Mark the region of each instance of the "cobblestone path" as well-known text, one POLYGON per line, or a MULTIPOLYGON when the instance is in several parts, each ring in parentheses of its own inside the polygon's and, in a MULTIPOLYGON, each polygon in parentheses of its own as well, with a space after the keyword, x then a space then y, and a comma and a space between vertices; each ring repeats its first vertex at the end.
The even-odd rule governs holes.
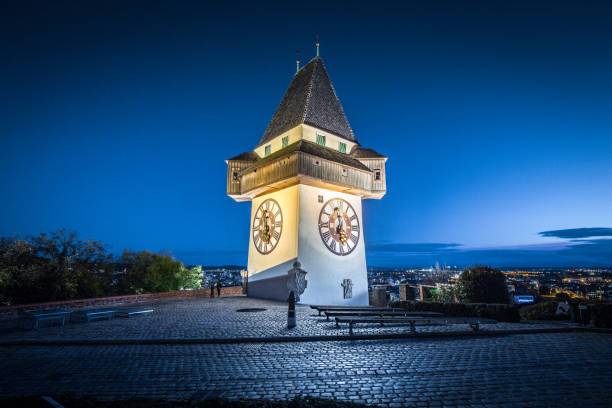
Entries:
MULTIPOLYGON (((324 336, 348 335, 348 326, 338 328, 333 321, 327 321, 308 306, 297 305, 298 326, 290 330, 286 329, 287 315, 287 303, 256 299, 239 296, 229 296, 218 298, 191 298, 179 300, 167 300, 148 305, 155 309, 153 314, 137 318, 127 319, 118 318, 108 321, 98 321, 87 324, 69 324, 65 326, 46 327, 38 330, 26 331, 17 328, 18 320, 0 321, 0 341, 73 340, 160 339, 209 339, 214 338, 324 336), (244 308, 265 308, 264 312, 242 313, 235 311, 244 308)), ((559 324, 522 324, 501 322, 494 325, 482 325, 483 330, 521 330, 565 327, 559 324)), ((382 326, 374 325, 360 325, 354 329, 356 334, 406 333, 409 329, 405 326, 382 326)), ((420 332, 472 332, 467 324, 443 326, 420 326, 416 329, 420 332)))
POLYGON ((232 398, 290 398, 300 394, 356 401, 384 406, 433 407, 552 407, 609 407, 612 400, 612 335, 591 333, 559 333, 510 335, 492 337, 466 338, 286 343, 204 344, 196 345, 14 346, 0 348, 0 394, 6 396, 72 393, 114 399, 137 397, 156 397, 183 399, 193 396, 217 395, 232 398))

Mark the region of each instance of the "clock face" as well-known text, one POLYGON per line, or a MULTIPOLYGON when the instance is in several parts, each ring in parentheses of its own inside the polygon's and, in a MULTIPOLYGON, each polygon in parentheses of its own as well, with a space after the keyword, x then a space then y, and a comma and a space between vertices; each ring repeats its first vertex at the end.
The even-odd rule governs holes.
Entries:
POLYGON ((342 256, 350 254, 356 247, 359 241, 360 233, 360 228, 358 216, 352 206, 346 201, 340 198, 336 198, 328 201, 321 210, 319 218, 319 230, 321 238, 325 246, 333 253, 342 256))
POLYGON ((280 240, 282 229, 282 212, 278 202, 272 199, 268 199, 261 203, 254 216, 252 227, 252 239, 258 252, 265 255, 273 251, 280 240))

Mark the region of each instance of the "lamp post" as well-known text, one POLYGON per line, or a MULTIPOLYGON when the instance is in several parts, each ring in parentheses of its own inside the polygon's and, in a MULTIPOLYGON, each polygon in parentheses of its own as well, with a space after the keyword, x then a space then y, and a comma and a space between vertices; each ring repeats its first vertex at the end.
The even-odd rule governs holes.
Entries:
POLYGON ((242 292, 243 294, 248 296, 248 270, 241 270, 240 272, 242 279, 242 292))
POLYGON ((293 265, 293 268, 288 271, 287 289, 294 292, 296 302, 299 302, 301 293, 303 294, 307 286, 306 276, 307 272, 302 269, 300 262, 296 260, 293 265))
POLYGON ((288 316, 287 327, 292 328, 296 326, 296 318, 295 303, 299 301, 299 296, 303 293, 307 286, 306 276, 307 272, 301 269, 301 264, 296 260, 293 265, 293 268, 288 271, 287 288, 289 290, 288 305, 288 316))

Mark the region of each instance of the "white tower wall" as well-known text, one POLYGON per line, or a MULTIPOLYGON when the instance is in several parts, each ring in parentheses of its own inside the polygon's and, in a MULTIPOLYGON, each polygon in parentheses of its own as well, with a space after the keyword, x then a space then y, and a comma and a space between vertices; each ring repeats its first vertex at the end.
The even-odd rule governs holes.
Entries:
POLYGON ((265 199, 272 198, 279 202, 283 215, 283 232, 279 243, 272 253, 263 256, 256 250, 250 236, 249 253, 249 296, 281 300, 286 300, 288 293, 286 286, 287 273, 296 259, 302 264, 302 268, 308 273, 306 277, 308 284, 300 299, 300 303, 326 305, 368 305, 368 293, 361 197, 316 187, 300 184, 256 198, 253 202, 251 222, 257 208, 265 199), (337 255, 328 250, 323 243, 318 229, 319 215, 324 203, 333 198, 341 198, 350 203, 359 218, 360 228, 360 236, 358 244, 350 254, 343 256, 337 255), (344 299, 344 291, 341 285, 344 279, 352 279, 352 298, 344 299))

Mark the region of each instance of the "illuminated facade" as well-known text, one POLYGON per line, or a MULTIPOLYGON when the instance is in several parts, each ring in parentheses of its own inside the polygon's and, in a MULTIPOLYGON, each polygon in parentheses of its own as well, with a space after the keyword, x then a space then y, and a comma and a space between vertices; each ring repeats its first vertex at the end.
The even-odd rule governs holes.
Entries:
POLYGON ((296 73, 261 140, 253 151, 240 154, 227 161, 227 194, 237 201, 252 201, 248 259, 248 296, 281 300, 287 300, 287 273, 295 261, 299 261, 307 272, 307 287, 301 298, 301 303, 337 305, 368 305, 368 295, 361 199, 381 199, 386 193, 385 157, 371 149, 363 149, 357 141, 349 124, 321 59, 317 56, 296 73))

